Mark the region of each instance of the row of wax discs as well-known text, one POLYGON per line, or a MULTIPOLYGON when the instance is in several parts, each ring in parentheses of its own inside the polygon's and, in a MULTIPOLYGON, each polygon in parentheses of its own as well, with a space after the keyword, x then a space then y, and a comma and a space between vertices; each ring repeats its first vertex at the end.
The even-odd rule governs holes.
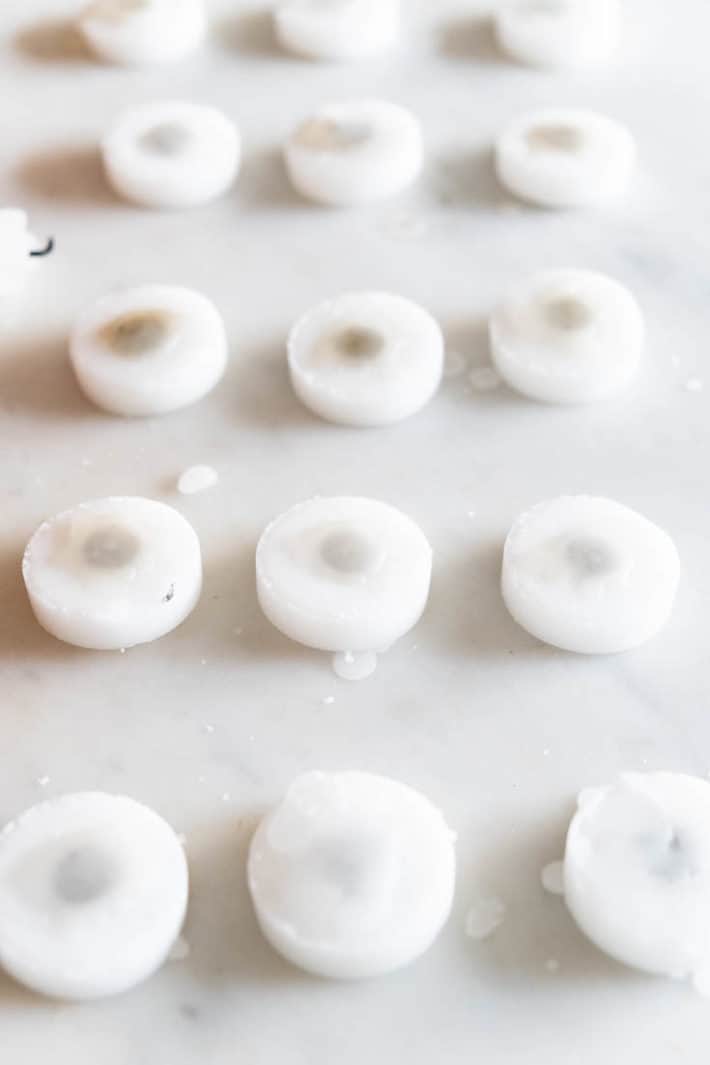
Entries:
MULTIPOLYGON (((264 938, 288 961, 318 976, 361 980, 394 970, 412 962, 429 948, 448 919, 454 895, 456 871, 455 837, 439 810, 423 795, 392 779, 353 771, 305 773, 294 781, 280 804, 263 819, 252 839, 248 859, 248 888, 264 938)), ((178 836, 159 815, 130 798, 101 793, 81 793, 44 801, 0 831, 0 964, 14 977, 36 991, 61 998, 88 999, 122 992, 150 976, 168 958, 182 927, 188 902, 188 864, 178 836)), ((567 836, 562 889, 570 914, 591 941, 618 960, 641 970, 692 981, 700 992, 710 993, 710 783, 673 773, 629 773, 612 786, 583 790, 567 836)))
MULTIPOLYGON (((518 61, 542 67, 581 66, 605 61, 614 51, 620 37, 621 13, 619 0, 505 0, 495 18, 497 37, 502 49, 518 61)), ((203 0, 94 0, 80 15, 77 26, 91 49, 106 62, 137 66, 177 62, 201 44, 208 29, 203 0)), ((286 50, 312 59, 346 61, 380 53, 394 46, 400 35, 400 0, 280 0, 273 5, 273 25, 277 39, 286 50)))
MULTIPOLYGON (((444 340, 438 323, 427 311, 410 300, 389 292, 347 292, 313 307, 296 322, 286 342, 291 383, 300 400, 319 416, 334 422, 365 427, 392 424, 421 410, 438 390, 444 366, 444 340)), ((543 401, 585 403, 612 396, 629 384, 639 367, 644 341, 644 319, 632 295, 620 283, 594 272, 570 269, 541 272, 516 285, 490 316, 490 352, 494 366, 506 383, 521 393, 543 401)), ((151 284, 111 292, 87 308, 76 321, 69 343, 72 365, 81 388, 91 401, 111 413, 131 416, 164 414, 200 400, 221 380, 227 364, 228 342, 220 313, 206 297, 185 287, 151 284)), ((33 243, 23 211, 0 209, 0 236, 5 268, 0 274, 0 291, 6 303, 13 301, 34 261, 33 243)))
MULTIPOLYGON (((312 499, 288 510, 265 528, 256 551, 257 590, 262 611, 281 632, 304 645, 326 651, 373 655, 385 651, 414 626, 426 607, 431 579, 432 550, 424 534, 410 518, 386 503, 363 498, 337 497, 312 499)), ((505 542, 501 582, 502 594, 511 615, 528 631, 549 644, 581 653, 616 653, 640 645, 658 632, 670 614, 679 578, 679 559, 674 544, 665 532, 631 509, 606 499, 578 496, 544 502, 518 516, 505 542)), ((201 547, 191 525, 168 505, 141 498, 114 497, 85 503, 45 521, 30 539, 23 561, 23 574, 32 607, 41 625, 59 639, 90 649, 119 649, 154 640, 175 628, 193 610, 202 589, 201 547)))
MULTIPOLYGON (((137 106, 124 113, 105 135, 101 146, 105 172, 119 196, 140 205, 155 208, 183 208, 203 204, 224 193, 238 174, 241 157, 241 139, 235 124, 216 108, 182 101, 162 101, 137 106)), ((295 129, 284 148, 285 165, 294 188, 308 199, 333 206, 359 205, 393 196, 411 185, 419 175, 425 158, 420 123, 406 108, 387 101, 367 98, 324 105, 295 129)), ((507 125, 495 144, 496 170, 502 183, 519 198, 547 207, 570 208, 606 202, 622 195, 630 181, 636 154, 633 138, 618 122, 590 111, 555 107, 527 114, 507 125)))
MULTIPOLYGON (((286 342, 291 383, 298 398, 315 413, 330 422, 365 427, 393 424, 420 411, 438 391, 444 366, 444 340, 438 323, 426 310, 404 297, 382 292, 349 292, 317 305, 297 320, 286 342)), ((593 272, 571 269, 541 272, 516 286, 490 317, 490 354, 496 370, 509 386, 532 398, 550 402, 587 403, 608 398, 626 388, 639 368, 644 340, 644 319, 632 295, 618 282, 593 272)), ((149 415, 179 409, 202 398, 221 378, 227 363, 227 339, 219 313, 203 295, 175 286, 151 285, 117 291, 99 300, 79 317, 70 339, 71 360, 80 386, 89 399, 105 410, 120 415, 149 415)))

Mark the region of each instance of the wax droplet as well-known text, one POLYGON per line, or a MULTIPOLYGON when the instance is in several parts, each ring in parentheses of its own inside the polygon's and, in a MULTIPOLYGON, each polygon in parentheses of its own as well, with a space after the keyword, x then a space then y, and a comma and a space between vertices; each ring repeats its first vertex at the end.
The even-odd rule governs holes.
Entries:
POLYGON ((179 478, 177 487, 180 494, 191 495, 201 492, 213 486, 217 483, 219 478, 216 470, 209 466, 203 465, 195 465, 185 470, 179 478))
POLYGON ((364 679, 373 674, 377 665, 377 656, 375 652, 362 652, 356 653, 347 651, 337 653, 333 656, 332 663, 333 669, 337 676, 345 680, 356 681, 364 679))
POLYGON ((546 865, 541 871, 541 881, 545 890, 552 894, 559 895, 564 895, 564 866, 562 861, 558 860, 546 865))
POLYGON ((478 896, 467 911, 465 921, 465 930, 467 937, 476 940, 488 939, 502 923, 505 917, 506 909, 505 905, 501 899, 495 896, 478 896))

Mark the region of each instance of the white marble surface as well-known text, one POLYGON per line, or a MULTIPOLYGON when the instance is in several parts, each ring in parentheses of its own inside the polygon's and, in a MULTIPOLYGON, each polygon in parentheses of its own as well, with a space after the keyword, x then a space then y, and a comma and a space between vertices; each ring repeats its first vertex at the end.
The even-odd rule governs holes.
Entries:
POLYGON ((194 885, 186 933, 191 953, 125 997, 90 1006, 48 1004, 0 978, 0 1047, 7 1065, 33 1065, 46 1059, 74 1065, 282 1065, 525 1061, 557 1065, 705 1063, 710 1039, 710 1006, 685 987, 633 974, 607 960, 581 939, 559 901, 540 887, 540 868, 559 854, 575 791, 624 769, 664 767, 705 775, 710 770, 707 629, 710 589, 708 457, 710 235, 707 226, 710 9, 705 0, 628 0, 627 38, 615 64, 601 72, 552 76, 515 67, 496 54, 475 2, 405 0, 409 37, 398 56, 344 68, 311 65, 276 54, 254 9, 225 0, 213 3, 215 33, 207 49, 183 66, 144 74, 101 68, 46 26, 76 8, 65 0, 18 0, 2 6, 0 199, 28 207, 35 231, 57 236, 57 254, 37 271, 24 321, 3 333, 0 355, 2 434, 0 553, 0 666, 2 678, 0 817, 4 820, 45 795, 92 787, 126 792, 154 806, 186 835, 194 885), (443 321, 451 348, 476 368, 487 360, 481 320, 503 288, 525 271, 558 264, 602 268, 634 288, 649 317, 646 369, 630 395, 587 410, 545 408, 504 391, 474 392, 465 373, 450 378, 425 413, 383 432, 346 430, 317 422, 290 395, 284 366, 283 335, 293 317, 320 298, 347 287, 386 287, 422 301, 443 321), (313 767, 358 767, 391 774, 419 787, 440 804, 459 835, 460 878, 452 921, 428 957, 389 979, 341 987, 300 976, 271 953, 258 934, 244 888, 244 854, 256 813, 278 797, 294 773, 313 767), (258 614, 252 569, 255 539, 269 517, 302 497, 331 492, 363 493, 394 502, 420 521, 436 550, 433 594, 423 622, 359 685, 336 680, 325 658, 287 643, 258 614), (610 495, 639 509, 673 533, 682 556, 685 576, 671 625, 654 643, 623 657, 591 660, 545 649, 506 616, 496 587, 502 539, 516 511, 547 496, 580 490, 610 495), (204 547, 208 580, 199 609, 173 636, 122 655, 75 651, 46 637, 33 622, 18 576, 21 546, 41 518, 82 498, 136 492, 173 502, 196 526, 204 547), (109 285, 151 280, 190 284, 212 295, 227 319, 234 353, 223 387, 194 409, 158 420, 124 421, 94 411, 78 394, 66 362, 65 336, 74 312, 109 285), (212 207, 183 214, 150 213, 119 204, 101 181, 93 146, 121 106, 163 94, 217 103, 241 123, 245 166, 234 193, 212 207), (364 211, 333 213, 300 203, 285 184, 277 147, 294 122, 321 100, 373 92, 410 105, 423 119, 430 162, 419 188, 399 201, 364 211), (641 169, 627 202, 611 212, 556 215, 511 205, 492 180, 488 148, 500 123, 529 105, 564 102, 597 107, 629 123, 639 140, 641 169), (506 917, 489 940, 465 936, 465 915, 481 890, 503 900, 506 917), (220 483, 204 494, 181 498, 173 484, 195 462, 215 466, 220 483))

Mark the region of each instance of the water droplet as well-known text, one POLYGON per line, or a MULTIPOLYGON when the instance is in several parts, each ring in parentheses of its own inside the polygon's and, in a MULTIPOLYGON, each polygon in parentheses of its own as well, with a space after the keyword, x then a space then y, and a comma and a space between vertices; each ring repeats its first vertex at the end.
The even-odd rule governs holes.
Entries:
POLYGON ((558 960, 554 958, 549 958, 545 963, 545 967, 548 972, 556 972, 560 969, 560 964, 558 960))
POLYGON ((540 875, 542 884, 545 890, 550 893, 556 895, 564 895, 564 863, 560 860, 556 860, 546 865, 541 871, 540 875))
POLYGON ((502 900, 495 896, 478 896, 470 906, 465 916, 465 933, 470 939, 481 940, 488 938, 502 923, 505 917, 506 907, 502 900))
POLYGON ((335 701, 335 697, 331 695, 330 695, 323 698, 323 703, 327 705, 332 705, 335 701))
POLYGON ((702 380, 696 377, 691 377, 686 381, 685 386, 686 391, 691 392, 699 392, 703 390, 704 384, 702 380))
POLYGON ((365 679, 374 673, 377 665, 377 656, 375 652, 355 652, 346 651, 333 654, 332 665, 333 669, 337 676, 344 680, 355 681, 365 679))

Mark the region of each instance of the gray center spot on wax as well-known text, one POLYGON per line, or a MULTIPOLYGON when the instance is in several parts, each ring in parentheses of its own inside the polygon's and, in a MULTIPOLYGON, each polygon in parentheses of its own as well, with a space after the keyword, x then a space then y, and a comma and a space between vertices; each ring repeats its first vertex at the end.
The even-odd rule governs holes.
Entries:
POLYGON ((374 358, 382 352, 384 345, 384 339, 381 333, 369 328, 353 326, 345 329, 336 334, 333 341, 338 352, 350 359, 357 360, 374 358))
POLYGON ((74 905, 78 905, 93 901, 105 895, 116 879, 116 869, 105 853, 96 848, 88 846, 72 850, 65 854, 56 866, 54 878, 54 888, 57 895, 62 901, 74 905))
POLYGON ((374 552, 371 544, 368 539, 357 530, 342 529, 329 532, 321 543, 321 556, 324 562, 332 569, 338 573, 345 575, 362 574, 370 568, 374 558, 374 552))
POLYGON ((605 541, 599 538, 588 537, 578 537, 569 541, 565 550, 566 558, 580 579, 596 578, 607 575, 617 568, 617 559, 605 541))
POLYGON ((360 895, 368 878, 372 856, 365 840, 354 839, 350 840, 340 839, 330 844, 324 844, 319 848, 317 859, 323 877, 337 887, 344 897, 360 895))
POLYGON ((548 321, 552 326, 560 330, 571 332, 581 330, 589 324, 592 318, 592 312, 586 303, 574 296, 553 298, 545 304, 545 314, 548 321))
POLYGON ((309 120, 301 126, 297 139, 304 146, 316 150, 336 152, 360 147, 372 137, 372 126, 367 122, 347 119, 337 120, 323 118, 309 120))
POLYGON ((561 123, 559 124, 539 125, 528 131, 526 137, 527 145, 531 151, 543 153, 575 154, 581 150, 585 139, 581 129, 561 123))
POLYGON ((154 350, 163 342, 172 330, 174 325, 174 316, 163 310, 148 310, 126 313, 107 323, 100 332, 101 341, 117 355, 135 356, 143 355, 154 350))
POLYGON ((662 879, 672 883, 697 875, 698 870, 693 862, 690 852, 677 830, 673 830, 668 838, 662 841, 656 836, 651 838, 644 836, 639 841, 643 849, 651 852, 649 867, 652 873, 662 879))
POLYGON ((83 545, 83 554, 87 563, 94 568, 114 570, 127 566, 137 555, 140 548, 140 541, 131 531, 118 524, 113 524, 97 529, 88 536, 83 545))
POLYGON ((191 137, 190 131, 184 124, 176 122, 163 122, 142 133, 139 139, 139 145, 145 151, 162 156, 173 156, 183 151, 191 137))

